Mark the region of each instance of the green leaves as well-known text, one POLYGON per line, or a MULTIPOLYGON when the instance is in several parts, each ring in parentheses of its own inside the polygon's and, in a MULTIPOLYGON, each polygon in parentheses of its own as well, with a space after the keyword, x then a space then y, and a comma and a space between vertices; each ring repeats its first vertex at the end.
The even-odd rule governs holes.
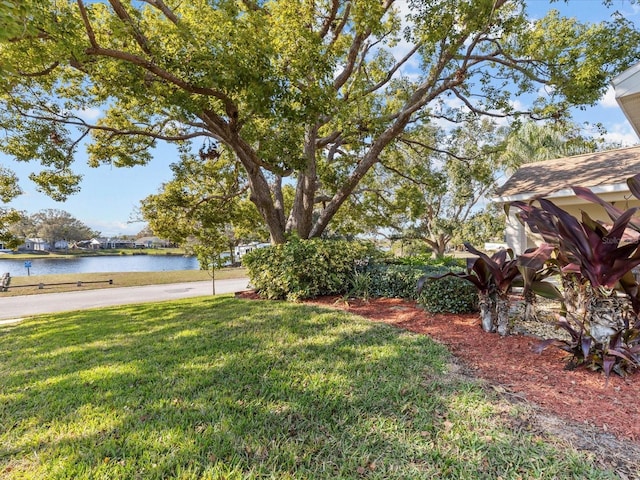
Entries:
MULTIPOLYGON (((252 198, 274 241, 283 242, 291 229, 303 236, 321 236, 335 217, 354 233, 362 213, 373 209, 371 224, 389 217, 383 206, 385 196, 372 190, 379 160, 391 164, 400 140, 443 163, 442 174, 452 181, 444 191, 451 192, 450 208, 464 211, 490 181, 495 159, 496 133, 482 120, 446 135, 436 135, 435 121, 445 117, 459 123, 468 118, 513 114, 513 104, 544 86, 552 93, 517 114, 537 113, 549 118, 562 117, 571 105, 590 105, 600 96, 609 78, 637 58, 638 32, 620 17, 592 27, 555 14, 531 23, 521 2, 413 0, 402 13, 410 21, 404 33, 398 6, 374 0, 235 2, 198 0, 179 2, 0 0, 0 20, 0 126, 11 134, 0 142, 0 149, 20 160, 44 162, 47 171, 36 179, 45 191, 61 199, 75 191, 80 179, 69 170, 79 146, 87 145, 90 165, 146 165, 159 141, 179 143, 190 153, 196 153, 199 138, 214 139, 233 153, 232 160, 247 179, 252 198), (292 179, 299 194, 286 212, 283 207, 284 178, 292 179), (451 106, 446 97, 453 95, 466 107, 451 106), (354 207, 352 219, 337 212, 354 207), (432 152, 452 152, 448 161, 432 152), (98 120, 83 113, 99 111, 98 120)), ((452 236, 451 221, 460 217, 435 214, 429 238, 441 251, 452 236)), ((421 203, 413 189, 406 186, 407 202, 389 208, 393 217, 408 212, 415 218, 421 203)), ((423 180, 437 169, 407 168, 405 180, 433 189, 435 182, 423 180)))
POLYGON ((359 265, 365 265, 375 253, 371 245, 358 242, 351 242, 340 240, 323 240, 319 239, 303 240, 292 238, 286 244, 257 249, 244 256, 243 263, 248 270, 251 285, 265 298, 297 300, 325 295, 346 293, 350 288, 352 276, 359 265))
POLYGON ((226 251, 233 252, 233 247, 242 240, 264 240, 268 235, 254 206, 246 198, 245 192, 247 187, 243 176, 227 151, 214 144, 207 143, 202 146, 198 157, 190 154, 182 154, 180 161, 171 165, 174 176, 172 180, 164 184, 160 192, 145 198, 141 203, 141 213, 155 234, 180 244, 197 255, 201 266, 206 269, 210 266, 218 267, 222 262, 220 254, 226 251))

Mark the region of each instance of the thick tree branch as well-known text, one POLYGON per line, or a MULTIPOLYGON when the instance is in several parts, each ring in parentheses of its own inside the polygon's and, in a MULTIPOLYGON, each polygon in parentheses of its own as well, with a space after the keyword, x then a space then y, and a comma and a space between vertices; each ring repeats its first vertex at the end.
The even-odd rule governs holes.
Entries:
POLYGON ((117 15, 129 28, 132 33, 135 40, 142 50, 144 52, 151 57, 153 57, 153 52, 152 52, 147 39, 139 29, 130 16, 122 4, 119 0, 108 0, 117 15))
POLYGON ((54 62, 53 64, 41 71, 29 73, 28 72, 18 71, 19 75, 32 78, 33 77, 45 76, 49 74, 59 66, 61 64, 58 62, 54 62))
POLYGON ((161 0, 141 0, 148 4, 153 6, 161 11, 165 16, 167 18, 173 23, 177 26, 179 23, 179 19, 169 7, 167 7, 165 3, 161 0))
POLYGON ((327 35, 331 28, 336 18, 340 3, 339 0, 332 0, 331 5, 331 10, 329 14, 325 19, 319 33, 320 37, 323 38, 327 35))

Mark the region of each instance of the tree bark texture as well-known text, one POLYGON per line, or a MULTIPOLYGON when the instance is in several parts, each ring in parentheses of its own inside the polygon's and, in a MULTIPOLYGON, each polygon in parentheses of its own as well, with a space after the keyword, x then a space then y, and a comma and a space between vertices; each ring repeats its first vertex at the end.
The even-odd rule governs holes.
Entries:
POLYGON ((631 308, 628 298, 614 296, 601 298, 603 297, 592 296, 587 305, 587 317, 590 334, 597 343, 608 346, 612 336, 626 328, 628 324, 626 317, 631 308))
POLYGON ((483 330, 487 332, 492 332, 495 330, 494 319, 494 314, 493 303, 489 295, 478 293, 479 301, 479 306, 481 322, 483 330))
POLYGON ((538 321, 537 309, 536 307, 537 301, 536 294, 530 289, 526 289, 524 293, 523 316, 524 321, 538 321))
POLYGON ((508 298, 502 297, 498 297, 496 301, 496 317, 497 331, 499 335, 504 336, 508 335, 510 331, 509 324, 509 302, 508 298))

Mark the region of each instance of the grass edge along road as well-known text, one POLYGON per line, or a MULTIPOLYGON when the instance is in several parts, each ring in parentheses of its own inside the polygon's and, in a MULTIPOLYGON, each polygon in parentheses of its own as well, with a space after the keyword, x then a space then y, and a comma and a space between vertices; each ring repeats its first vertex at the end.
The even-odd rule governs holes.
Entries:
MULTIPOLYGON (((0 299, 4 296, 31 295, 35 294, 73 291, 81 289, 86 290, 91 289, 124 287, 198 281, 211 281, 210 273, 202 270, 181 270, 177 271, 145 272, 118 272, 73 274, 39 275, 12 277, 8 292, 0 292, 0 299), (43 283, 45 287, 41 289, 37 286, 21 287, 23 285, 37 285, 43 283), (76 282, 102 282, 100 283, 85 283, 78 287, 76 282), (52 285, 57 283, 70 283, 70 285, 52 285), (107 282, 113 280, 112 285, 107 282)), ((246 278, 246 270, 242 268, 224 268, 216 270, 215 275, 216 280, 239 278, 246 278)), ((2 265, 0 261, 0 270, 2 265)))
POLYGON ((369 478, 534 479, 617 478, 613 473, 593 467, 594 459, 545 434, 531 429, 524 406, 509 405, 467 378, 448 372, 449 352, 431 339, 335 310, 284 302, 250 301, 221 296, 41 316, 0 329, 0 478, 142 478, 146 479, 369 478))

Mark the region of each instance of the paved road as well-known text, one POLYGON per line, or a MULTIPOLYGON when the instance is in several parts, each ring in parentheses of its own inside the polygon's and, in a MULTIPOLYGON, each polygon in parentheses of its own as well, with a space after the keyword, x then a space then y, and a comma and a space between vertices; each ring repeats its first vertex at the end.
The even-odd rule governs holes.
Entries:
MULTIPOLYGON (((152 302, 177 299, 190 297, 211 295, 212 285, 209 281, 154 285, 134 287, 113 288, 31 295, 17 296, 2 298, 0 293, 0 325, 13 322, 23 318, 39 314, 77 310, 109 306, 152 302)), ((245 277, 240 279, 216 280, 216 294, 231 293, 247 289, 248 281, 245 277)))

